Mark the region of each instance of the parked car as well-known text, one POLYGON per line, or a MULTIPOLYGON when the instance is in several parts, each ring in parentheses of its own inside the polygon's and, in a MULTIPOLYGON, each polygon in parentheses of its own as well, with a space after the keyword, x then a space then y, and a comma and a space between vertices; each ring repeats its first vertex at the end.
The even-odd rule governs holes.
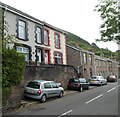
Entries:
POLYGON ((117 82, 117 77, 114 75, 110 75, 107 77, 107 81, 110 82, 117 82))
POLYGON ((106 78, 105 78, 102 76, 93 76, 89 79, 90 85, 98 85, 102 86, 103 85, 107 85, 107 81, 106 78))
POLYGON ((87 82, 85 78, 71 78, 71 80, 70 78, 67 86, 69 91, 71 89, 77 90, 81 92, 85 89, 89 90, 89 82, 87 82))
POLYGON ((45 102, 47 98, 58 96, 59 97, 63 97, 64 93, 64 89, 63 88, 58 86, 57 83, 56 83, 53 81, 38 80, 32 80, 34 81, 30 81, 26 86, 24 92, 24 96, 27 97, 31 98, 38 99, 42 102, 45 102))

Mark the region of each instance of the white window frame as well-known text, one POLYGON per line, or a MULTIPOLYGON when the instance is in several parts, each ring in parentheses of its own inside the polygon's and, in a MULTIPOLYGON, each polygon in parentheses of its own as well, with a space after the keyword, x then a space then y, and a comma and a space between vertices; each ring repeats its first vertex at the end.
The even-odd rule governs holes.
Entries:
POLYGON ((41 43, 42 37, 41 33, 42 35, 42 31, 40 27, 37 27, 36 30, 36 39, 37 43, 41 43))
POLYGON ((84 63, 87 63, 87 54, 85 53, 83 53, 84 59, 84 63))
POLYGON ((89 54, 89 59, 91 66, 92 64, 92 54, 89 54))
POLYGON ((60 48, 60 38, 58 34, 55 34, 55 46, 56 48, 60 48))
POLYGON ((49 34, 48 30, 44 30, 44 43, 45 45, 49 45, 49 34))
POLYGON ((28 48, 19 46, 16 46, 16 51, 25 55, 25 61, 28 62, 29 62, 29 52, 30 52, 28 48), (26 55, 27 55, 27 56, 26 57, 26 55))
POLYGON ((45 52, 45 64, 48 64, 49 62, 49 51, 47 49, 45 52))
POLYGON ((62 57, 61 53, 55 53, 55 63, 57 64, 62 64, 62 57), (56 62, 57 59, 57 63, 56 62))
MULTIPOLYGON (((37 51, 37 57, 39 57, 39 61, 38 59, 37 62, 42 62, 41 58, 42 56, 42 50, 39 48, 36 49, 37 51), (39 53, 38 51, 39 49, 40 51, 39 53)), ((36 57, 36 59, 37 59, 37 58, 36 57)))
POLYGON ((19 20, 18 23, 18 38, 23 39, 25 40, 26 38, 26 22, 21 20, 19 20))

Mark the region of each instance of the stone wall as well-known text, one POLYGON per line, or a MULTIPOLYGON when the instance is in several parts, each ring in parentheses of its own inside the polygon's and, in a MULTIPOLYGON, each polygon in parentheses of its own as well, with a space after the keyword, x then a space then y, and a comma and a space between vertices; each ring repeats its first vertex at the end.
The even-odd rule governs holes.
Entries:
POLYGON ((9 98, 7 102, 7 106, 6 104, 5 109, 11 109, 17 107, 19 107, 21 103, 21 99, 23 99, 24 88, 29 81, 35 79, 37 79, 52 80, 56 82, 61 82, 63 87, 64 87, 65 90, 67 87, 68 80, 72 77, 76 76, 77 74, 75 68, 71 66, 67 65, 42 65, 40 66, 27 66, 25 69, 25 73, 24 73, 22 82, 18 85, 11 88, 11 92, 9 98))
POLYGON ((49 65, 33 66, 28 66, 26 67, 23 81, 23 86, 25 86, 30 80, 37 79, 52 80, 56 82, 61 82, 63 87, 64 87, 65 90, 67 87, 67 85, 66 85, 69 79, 72 77, 77 75, 77 72, 73 66, 67 65, 59 65, 55 64, 57 65, 49 65))

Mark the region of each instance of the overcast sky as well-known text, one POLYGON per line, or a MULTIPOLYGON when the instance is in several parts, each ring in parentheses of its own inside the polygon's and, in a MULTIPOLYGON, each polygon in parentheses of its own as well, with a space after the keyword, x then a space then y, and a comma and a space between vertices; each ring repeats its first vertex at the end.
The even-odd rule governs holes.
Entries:
MULTIPOLYGON (((99 29, 99 27, 102 21, 100 20, 99 13, 93 11, 95 7, 98 3, 98 0, 0 0, 0 1, 9 5, 26 13, 38 19, 46 22, 54 26, 62 29, 73 33, 79 36, 90 43, 90 44, 96 41, 94 40, 100 38, 99 29)), ((113 42, 106 43, 102 42, 97 42, 96 44, 101 48, 106 48, 106 47, 110 50, 114 52, 114 51, 118 50, 118 45, 113 42)))

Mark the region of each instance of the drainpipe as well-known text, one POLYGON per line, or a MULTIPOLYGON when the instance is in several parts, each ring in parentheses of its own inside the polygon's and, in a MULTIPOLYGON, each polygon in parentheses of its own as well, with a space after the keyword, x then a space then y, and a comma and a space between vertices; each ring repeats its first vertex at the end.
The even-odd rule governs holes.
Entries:
POLYGON ((77 72, 79 75, 80 71, 80 66, 77 66, 77 72))
POLYGON ((83 63, 82 62, 82 51, 80 51, 80 57, 81 67, 83 63))

